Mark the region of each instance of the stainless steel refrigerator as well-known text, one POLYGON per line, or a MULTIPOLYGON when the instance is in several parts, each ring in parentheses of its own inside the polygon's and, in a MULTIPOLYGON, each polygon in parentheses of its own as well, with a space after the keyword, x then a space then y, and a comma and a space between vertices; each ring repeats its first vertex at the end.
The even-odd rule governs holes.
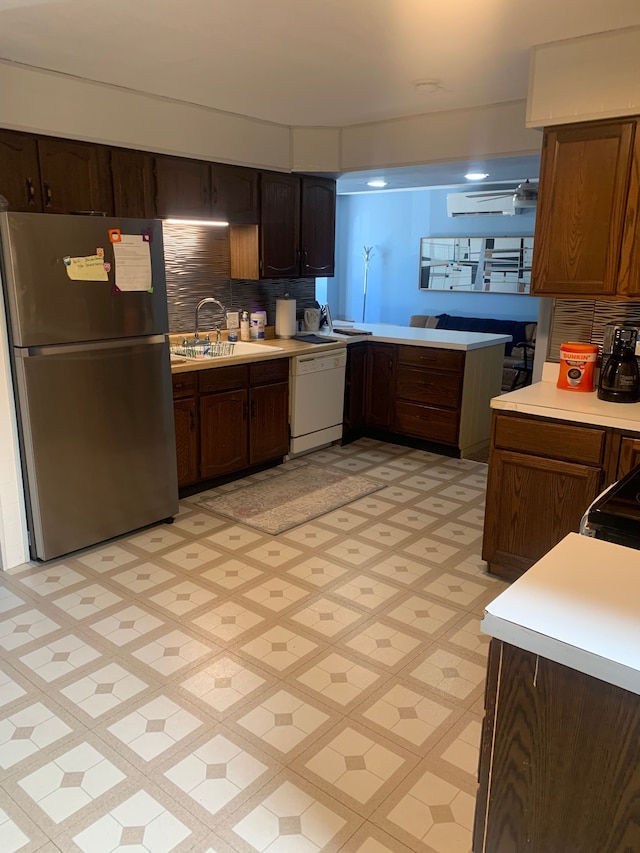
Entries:
POLYGON ((1 268, 19 431, 31 556, 45 561, 173 516, 179 510, 161 221, 23 213, 0 213, 1 268), (121 251, 129 239, 133 244, 134 264, 121 251), (149 274, 151 289, 143 283, 149 274))

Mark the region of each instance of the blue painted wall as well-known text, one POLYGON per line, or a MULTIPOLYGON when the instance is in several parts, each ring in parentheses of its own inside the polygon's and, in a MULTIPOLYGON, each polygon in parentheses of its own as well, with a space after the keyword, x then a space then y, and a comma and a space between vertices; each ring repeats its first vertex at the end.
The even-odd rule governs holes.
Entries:
POLYGON ((418 291, 420 237, 468 235, 472 236, 533 235, 536 211, 530 210, 516 216, 448 218, 446 211, 446 196, 450 188, 338 196, 337 204, 336 253, 336 278, 326 280, 326 297, 335 316, 363 322, 364 246, 373 246, 368 273, 365 322, 408 325, 410 314, 449 314, 500 319, 537 320, 539 299, 525 295, 473 293, 430 292, 418 291))

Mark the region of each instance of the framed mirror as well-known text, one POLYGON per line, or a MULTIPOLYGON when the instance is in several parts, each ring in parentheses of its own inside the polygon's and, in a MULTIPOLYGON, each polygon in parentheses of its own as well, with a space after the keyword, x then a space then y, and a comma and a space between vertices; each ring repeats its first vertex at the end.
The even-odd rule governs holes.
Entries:
POLYGON ((533 237, 494 236, 490 237, 426 237, 420 239, 420 260, 419 289, 456 292, 473 292, 526 294, 530 293, 530 282, 533 247, 533 237))

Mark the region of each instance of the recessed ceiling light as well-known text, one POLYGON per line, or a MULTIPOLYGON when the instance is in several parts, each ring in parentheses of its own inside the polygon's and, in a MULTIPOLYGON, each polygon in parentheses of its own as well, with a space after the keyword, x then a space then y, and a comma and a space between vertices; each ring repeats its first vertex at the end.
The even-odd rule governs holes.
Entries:
POLYGON ((470 172, 464 175, 466 180, 475 181, 482 180, 488 177, 490 173, 476 172, 470 172))
POLYGON ((382 188, 386 186, 387 186, 387 182, 381 179, 377 179, 377 180, 368 181, 366 185, 375 188, 382 188))

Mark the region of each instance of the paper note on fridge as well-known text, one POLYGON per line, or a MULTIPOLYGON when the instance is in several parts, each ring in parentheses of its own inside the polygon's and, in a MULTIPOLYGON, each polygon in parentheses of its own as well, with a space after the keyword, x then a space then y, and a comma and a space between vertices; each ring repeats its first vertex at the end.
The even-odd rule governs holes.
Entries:
POLYGON ((115 261, 115 284, 120 291, 149 291, 152 285, 150 246, 148 241, 144 240, 142 235, 129 235, 121 234, 121 240, 112 244, 115 261))
POLYGON ((69 278, 75 281, 108 281, 108 275, 104 268, 104 258, 96 254, 82 257, 68 257, 64 259, 65 269, 69 278))

